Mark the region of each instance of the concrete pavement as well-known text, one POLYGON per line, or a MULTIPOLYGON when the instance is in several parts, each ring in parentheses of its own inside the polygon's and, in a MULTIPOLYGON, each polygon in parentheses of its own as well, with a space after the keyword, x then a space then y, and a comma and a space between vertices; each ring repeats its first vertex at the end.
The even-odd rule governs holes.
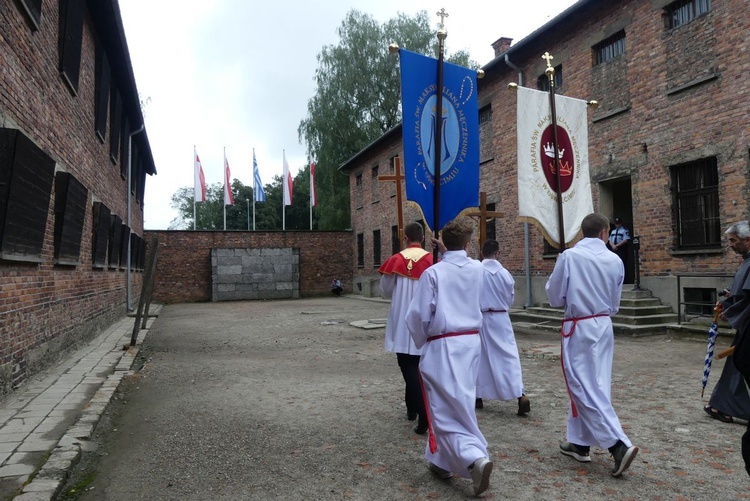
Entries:
MULTIPOLYGON (((0 500, 13 499, 21 501, 45 501, 53 499, 66 480, 69 469, 76 462, 120 381, 129 372, 139 346, 124 350, 122 346, 129 345, 135 318, 126 317, 108 328, 89 343, 44 373, 35 376, 17 391, 0 401, 0 500)), ((137 339, 142 340, 160 310, 159 304, 151 307, 147 329, 142 329, 137 339)))

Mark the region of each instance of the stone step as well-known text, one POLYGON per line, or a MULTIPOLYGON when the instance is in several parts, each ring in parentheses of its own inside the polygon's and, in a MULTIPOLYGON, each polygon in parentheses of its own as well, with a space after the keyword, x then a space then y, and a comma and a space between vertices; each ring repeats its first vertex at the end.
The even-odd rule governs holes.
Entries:
POLYGON ((621 308, 624 307, 641 307, 662 306, 661 300, 658 298, 622 298, 620 304, 621 308))
MULTIPOLYGON (((688 338, 690 339, 708 341, 708 332, 711 325, 704 325, 693 323, 673 323, 666 326, 667 334, 673 337, 688 338)), ((727 346, 734 339, 735 331, 728 326, 719 326, 718 331, 718 338, 723 339, 722 343, 727 346)))
MULTIPOLYGON (((512 321, 514 331, 532 334, 549 334, 559 338, 561 326, 560 319, 537 322, 529 322, 525 320, 520 319, 512 321)), ((613 322, 613 331, 615 335, 620 336, 642 337, 647 336, 666 335, 666 325, 662 324, 654 325, 630 325, 613 322)))
POLYGON ((644 315, 640 314, 636 315, 626 315, 619 313, 613 317, 613 322, 629 325, 653 325, 657 324, 664 325, 675 322, 677 319, 677 315, 673 313, 664 314, 644 315))
POLYGON ((618 315, 631 316, 656 315, 672 315, 676 318, 676 314, 672 312, 672 308, 666 305, 640 306, 625 306, 621 304, 618 315))

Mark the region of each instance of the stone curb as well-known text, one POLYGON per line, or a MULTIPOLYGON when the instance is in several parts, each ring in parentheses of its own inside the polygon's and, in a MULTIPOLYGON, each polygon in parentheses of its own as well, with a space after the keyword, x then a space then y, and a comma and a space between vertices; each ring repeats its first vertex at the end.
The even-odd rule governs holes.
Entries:
MULTIPOLYGON (((82 451, 82 443, 89 440, 115 392, 123 378, 134 373, 130 369, 140 349, 139 344, 123 352, 112 374, 109 375, 86 406, 76 422, 70 427, 30 482, 24 486, 20 494, 12 499, 16 501, 53 501, 64 486, 70 471, 80 459, 82 451)), ((143 328, 138 336, 142 339, 148 331, 143 328)))

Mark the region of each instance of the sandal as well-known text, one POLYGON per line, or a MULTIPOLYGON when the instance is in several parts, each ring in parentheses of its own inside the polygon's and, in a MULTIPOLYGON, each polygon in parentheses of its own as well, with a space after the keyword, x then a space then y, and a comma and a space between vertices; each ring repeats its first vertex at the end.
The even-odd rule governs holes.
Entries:
POLYGON ((707 405, 704 407, 704 411, 710 416, 715 419, 719 420, 725 423, 732 423, 733 421, 732 417, 726 414, 722 413, 722 412, 707 405))

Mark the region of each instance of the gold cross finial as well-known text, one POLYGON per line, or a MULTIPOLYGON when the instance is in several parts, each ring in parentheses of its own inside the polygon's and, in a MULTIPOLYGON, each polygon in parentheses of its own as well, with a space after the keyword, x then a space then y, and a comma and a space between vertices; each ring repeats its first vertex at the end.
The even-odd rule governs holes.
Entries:
POLYGON ((542 59, 545 59, 547 62, 547 67, 550 68, 552 67, 551 62, 552 59, 554 59, 552 55, 551 56, 548 52, 544 52, 546 53, 542 56, 542 59))
POLYGON ((441 18, 440 25, 440 29, 444 29, 444 21, 446 17, 449 17, 449 15, 445 10, 444 8, 441 8, 441 10, 435 14, 441 18))

